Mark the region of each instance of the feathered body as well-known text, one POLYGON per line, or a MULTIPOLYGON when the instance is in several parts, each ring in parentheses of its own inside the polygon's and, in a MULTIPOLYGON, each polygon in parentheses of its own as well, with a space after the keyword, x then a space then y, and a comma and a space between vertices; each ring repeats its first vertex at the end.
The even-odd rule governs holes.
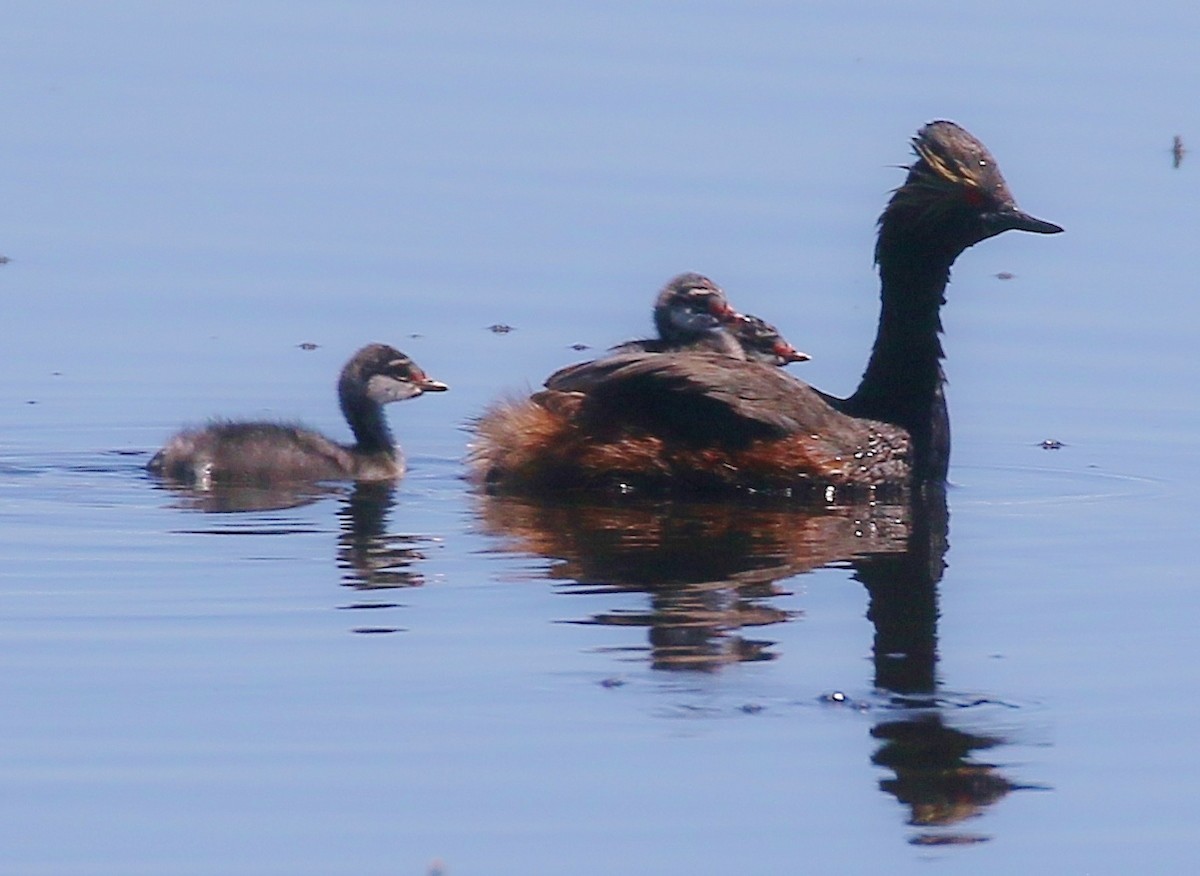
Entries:
POLYGON ((949 428, 943 389, 940 310, 952 263, 969 246, 1010 228, 1050 234, 1063 229, 1018 211, 993 158, 979 141, 954 123, 938 121, 921 128, 913 142, 916 159, 880 217, 876 259, 881 274, 881 316, 872 355, 857 391, 847 399, 833 399, 772 365, 704 352, 652 353, 631 351, 562 369, 547 380, 545 389, 528 399, 501 401, 478 419, 471 461, 476 478, 493 489, 534 491, 631 485, 697 490, 730 488, 780 490, 822 496, 828 488, 873 489, 944 480, 949 460, 949 428))
POLYGON ((165 477, 204 488, 217 482, 261 485, 348 479, 365 481, 390 480, 405 474, 405 460, 392 435, 383 412, 383 404, 414 397, 428 391, 445 391, 446 385, 431 379, 408 356, 385 344, 371 344, 359 350, 342 369, 338 384, 339 404, 357 442, 344 445, 299 424, 258 421, 214 420, 204 427, 185 430, 172 437, 147 465, 148 470, 165 477))

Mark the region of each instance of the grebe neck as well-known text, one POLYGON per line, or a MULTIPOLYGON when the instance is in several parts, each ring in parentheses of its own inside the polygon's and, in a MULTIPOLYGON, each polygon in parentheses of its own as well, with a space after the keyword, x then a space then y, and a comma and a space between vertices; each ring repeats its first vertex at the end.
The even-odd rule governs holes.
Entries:
MULTIPOLYGON (((868 364, 857 390, 840 405, 847 414, 896 424, 906 429, 914 442, 913 467, 915 480, 944 479, 949 462, 949 426, 944 394, 945 375, 942 366, 944 353, 940 337, 942 329, 940 314, 953 258, 909 246, 897 254, 882 246, 878 254, 881 280, 881 309, 877 333, 868 364)), ((887 241, 881 228, 881 244, 887 241)))
POLYGON ((382 405, 363 394, 342 392, 340 400, 342 411, 356 441, 356 450, 365 453, 384 453, 394 455, 395 443, 382 405))

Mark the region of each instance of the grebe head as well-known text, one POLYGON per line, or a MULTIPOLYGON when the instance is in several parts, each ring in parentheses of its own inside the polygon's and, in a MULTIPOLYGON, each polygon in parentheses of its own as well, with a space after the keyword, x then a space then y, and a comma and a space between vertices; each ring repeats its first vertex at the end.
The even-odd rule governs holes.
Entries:
POLYGON ((410 357, 389 345, 374 343, 361 348, 342 370, 337 388, 345 411, 347 404, 357 400, 369 400, 380 405, 412 398, 427 392, 441 392, 449 389, 445 383, 431 379, 410 357))
POLYGON ((659 292, 654 311, 654 323, 661 339, 671 342, 686 342, 720 329, 724 323, 734 316, 734 312, 728 303, 723 290, 708 278, 696 273, 685 273, 674 278, 659 292))
POLYGON ((903 185, 895 191, 880 220, 880 232, 875 261, 882 262, 891 254, 889 247, 899 248, 919 238, 923 249, 933 247, 951 260, 968 247, 1008 230, 1020 230, 1045 234, 1059 233, 1063 230, 1060 226, 1034 217, 1018 209, 994 157, 980 141, 956 123, 942 120, 929 123, 920 129, 912 141, 916 158, 903 185))
POLYGON ((809 354, 799 351, 781 335, 776 327, 755 316, 741 314, 737 314, 727 326, 743 348, 749 359, 782 366, 795 362, 807 361, 812 358, 809 354))

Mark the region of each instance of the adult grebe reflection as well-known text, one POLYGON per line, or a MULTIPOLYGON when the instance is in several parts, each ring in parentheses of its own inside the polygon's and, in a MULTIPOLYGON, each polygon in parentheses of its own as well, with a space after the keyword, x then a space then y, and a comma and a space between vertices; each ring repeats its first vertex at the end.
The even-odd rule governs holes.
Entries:
POLYGON ((793 615, 768 604, 767 599, 784 594, 777 581, 866 552, 903 552, 909 532, 906 507, 880 505, 816 508, 769 500, 714 503, 606 499, 598 498, 546 501, 526 498, 479 495, 480 515, 485 530, 505 539, 509 549, 560 560, 547 573, 573 592, 646 592, 652 602, 647 612, 615 612, 593 615, 586 623, 647 627, 651 664, 657 668, 715 668, 726 663, 771 658, 770 642, 746 641, 737 631, 784 621, 793 615))
POLYGON ((967 844, 988 840, 988 836, 954 829, 959 824, 982 813, 1014 789, 1038 787, 1013 783, 995 765, 977 759, 974 753, 1006 743, 1000 734, 982 733, 949 724, 948 713, 966 706, 986 707, 988 703, 956 703, 939 692, 936 672, 937 654, 938 588, 947 565, 945 559, 948 548, 948 511, 944 487, 916 490, 910 506, 910 527, 904 551, 866 554, 852 559, 853 577, 865 585, 869 601, 867 614, 874 628, 873 656, 875 688, 890 695, 888 708, 872 730, 872 738, 882 741, 871 762, 894 771, 894 777, 880 780, 880 788, 909 808, 908 823, 921 830, 909 840, 918 845, 967 844))
POLYGON ((977 759, 976 753, 1002 745, 1007 741, 1000 736, 973 732, 949 725, 942 710, 928 708, 915 711, 898 719, 880 721, 872 728, 872 737, 882 742, 872 757, 872 763, 890 769, 895 777, 880 780, 880 789, 893 796, 909 810, 908 824, 921 829, 909 839, 914 845, 953 845, 974 843, 990 839, 986 834, 962 832, 955 827, 978 816, 1013 790, 1045 788, 1043 786, 1014 783, 1001 773, 997 765, 977 759))
POLYGON ((646 627, 648 661, 654 669, 714 671, 734 662, 773 659, 773 642, 741 631, 793 620, 798 614, 771 604, 773 598, 787 593, 783 580, 832 563, 847 567, 868 592, 867 614, 874 627, 872 685, 879 694, 869 710, 879 716, 871 735, 883 741, 871 760, 896 772, 879 787, 911 808, 910 823, 922 827, 914 842, 965 842, 981 838, 946 832, 943 828, 982 810, 1015 787, 991 764, 974 762, 971 752, 1003 742, 999 735, 973 733, 950 726, 945 715, 962 704, 949 703, 937 688, 937 588, 946 567, 948 515, 944 488, 915 489, 906 504, 808 507, 784 502, 754 501, 702 503, 637 499, 539 500, 506 496, 477 495, 483 529, 502 540, 507 549, 557 560, 545 573, 570 593, 646 593, 648 604, 644 610, 597 612, 580 623, 646 627))

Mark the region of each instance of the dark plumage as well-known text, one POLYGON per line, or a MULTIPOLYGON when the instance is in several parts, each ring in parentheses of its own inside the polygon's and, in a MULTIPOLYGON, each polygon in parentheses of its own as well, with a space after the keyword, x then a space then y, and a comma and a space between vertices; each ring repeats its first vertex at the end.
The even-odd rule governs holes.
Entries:
POLYGON ((366 481, 395 479, 406 471, 403 455, 393 440, 383 412, 383 404, 447 390, 447 385, 431 379, 407 355, 385 344, 371 344, 360 349, 342 369, 338 383, 339 404, 357 442, 351 445, 340 444, 308 428, 292 424, 269 422, 214 421, 205 427, 175 434, 147 465, 148 471, 205 489, 214 483, 243 483, 260 485, 345 479, 366 481))
POLYGON ((1063 229, 1019 211, 993 158, 979 141, 953 122, 937 121, 923 127, 913 140, 916 159, 880 217, 876 259, 881 278, 881 315, 874 348, 858 390, 844 401, 818 392, 775 366, 706 353, 624 353, 558 371, 532 399, 496 404, 478 420, 471 462, 475 477, 494 488, 533 491, 633 484, 685 489, 764 488, 823 495, 828 487, 855 489, 944 481, 951 447, 943 387, 940 311, 951 265, 964 249, 1008 229, 1055 234, 1063 229))

